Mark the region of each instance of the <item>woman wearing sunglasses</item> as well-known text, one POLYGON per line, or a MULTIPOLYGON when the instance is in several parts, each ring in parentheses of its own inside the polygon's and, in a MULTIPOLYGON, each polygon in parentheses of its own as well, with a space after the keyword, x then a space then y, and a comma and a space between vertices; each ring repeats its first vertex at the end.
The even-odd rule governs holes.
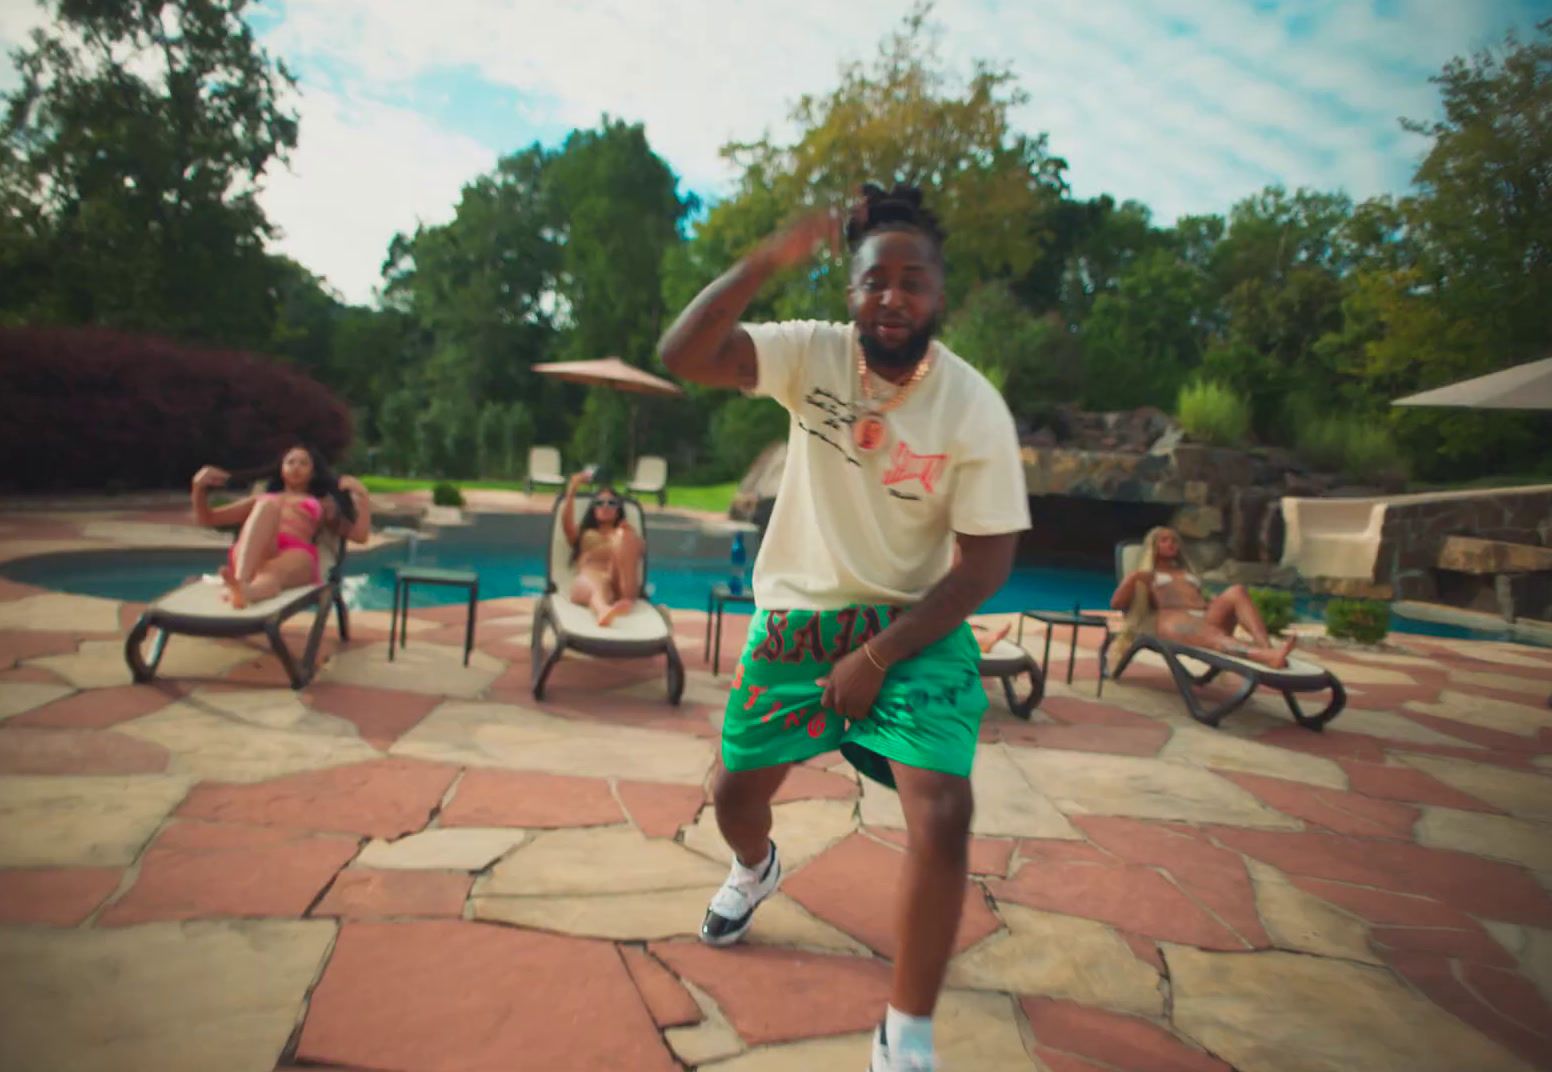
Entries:
POLYGON ((578 486, 593 475, 590 469, 573 474, 568 482, 561 513, 565 534, 572 551, 571 559, 576 575, 570 593, 573 602, 592 609, 600 625, 607 626, 632 607, 639 593, 643 540, 625 518, 621 497, 612 487, 605 485, 597 490, 580 523, 575 520, 574 501, 578 486))

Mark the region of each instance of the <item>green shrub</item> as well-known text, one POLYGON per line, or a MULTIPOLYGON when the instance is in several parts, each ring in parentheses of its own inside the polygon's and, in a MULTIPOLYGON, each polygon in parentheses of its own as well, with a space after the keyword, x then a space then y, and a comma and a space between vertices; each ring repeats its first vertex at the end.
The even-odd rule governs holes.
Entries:
POLYGON ((452 483, 444 481, 434 485, 432 497, 435 505, 461 507, 465 505, 465 501, 458 486, 452 483))
POLYGON ((1297 450, 1307 462, 1321 470, 1339 472, 1363 480, 1375 480, 1390 476, 1403 476, 1406 471, 1405 460, 1389 429, 1381 420, 1345 414, 1323 417, 1309 417, 1298 427, 1297 450))
POLYGON ((1390 609, 1388 604, 1382 601, 1358 599, 1334 599, 1326 607, 1327 634, 1333 638, 1350 639, 1367 644, 1377 644, 1388 634, 1390 621, 1390 609))
POLYGON ((1195 440, 1216 446, 1226 447, 1240 445, 1247 440, 1251 426, 1251 410, 1243 398, 1228 387, 1213 381, 1199 381, 1181 388, 1178 398, 1177 416, 1186 434, 1195 440))
POLYGON ((1269 632, 1274 635, 1281 635, 1294 619, 1294 601, 1292 593, 1283 589, 1251 588, 1248 594, 1261 616, 1269 632))

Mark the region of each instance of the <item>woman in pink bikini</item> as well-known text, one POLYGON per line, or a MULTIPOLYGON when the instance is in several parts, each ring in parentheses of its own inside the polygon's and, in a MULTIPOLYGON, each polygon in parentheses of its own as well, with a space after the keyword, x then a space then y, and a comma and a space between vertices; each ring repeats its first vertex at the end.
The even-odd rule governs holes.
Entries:
POLYGON ((1136 634, 1147 633, 1183 644, 1197 646, 1256 661, 1275 669, 1285 667, 1295 642, 1291 638, 1274 647, 1263 620, 1244 587, 1236 584, 1208 601, 1199 581, 1186 559, 1177 532, 1164 526, 1148 532, 1139 567, 1124 579, 1112 598, 1112 609, 1127 612, 1121 640, 1124 651, 1136 634), (1254 642, 1248 645, 1235 638, 1236 627, 1244 627, 1254 642))
POLYGON ((365 543, 370 533, 369 497, 363 485, 353 477, 336 477, 322 457, 307 446, 289 448, 277 465, 252 476, 268 476, 265 491, 214 509, 208 504, 208 489, 225 486, 234 479, 232 473, 207 465, 192 477, 192 499, 196 523, 215 527, 242 524, 240 534, 220 572, 228 590, 227 598, 238 609, 272 597, 286 589, 322 580, 318 549, 314 541, 322 526, 330 525, 356 543, 365 543))

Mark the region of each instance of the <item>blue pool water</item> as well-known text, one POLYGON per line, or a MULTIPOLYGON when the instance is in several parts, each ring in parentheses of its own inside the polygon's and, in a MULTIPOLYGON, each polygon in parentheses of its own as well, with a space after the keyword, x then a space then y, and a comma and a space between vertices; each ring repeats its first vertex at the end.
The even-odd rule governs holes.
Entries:
MULTIPOLYGON (((216 571, 222 558, 205 551, 137 550, 121 552, 86 552, 39 556, 2 565, 0 574, 16 581, 60 591, 147 603, 193 577, 216 571)), ((416 565, 477 571, 482 599, 539 594, 545 589, 545 560, 537 553, 521 549, 429 541, 420 543, 412 559, 416 565)), ((1071 609, 1075 603, 1090 608, 1107 605, 1113 585, 1107 573, 1028 567, 1017 569, 1006 586, 984 606, 987 612, 1010 612, 1033 607, 1071 609)), ((652 598, 673 608, 704 610, 710 586, 727 579, 728 568, 724 563, 703 559, 654 558, 650 564, 652 598)), ((411 562, 409 550, 401 545, 350 555, 346 561, 347 603, 354 608, 387 610, 391 605, 394 568, 411 562)), ((429 586, 414 589, 415 606, 461 602, 464 597, 458 590, 429 586)))
MULTIPOLYGON (((203 550, 148 550, 77 552, 32 557, 0 565, 0 574, 14 581, 65 592, 147 603, 194 577, 215 571, 222 556, 203 550)), ((421 541, 412 554, 415 565, 477 571, 482 599, 540 594, 545 586, 545 565, 540 553, 500 543, 421 541)), ((1107 607, 1114 588, 1113 574, 1104 571, 1024 566, 1016 568, 1005 586, 982 607, 984 613, 1007 613, 1025 609, 1072 610, 1076 604, 1088 610, 1107 607)), ((711 585, 726 580, 728 567, 723 562, 700 558, 653 557, 650 566, 652 599, 673 608, 704 610, 711 585)), ((351 554, 346 563, 346 599, 351 608, 386 610, 391 606, 394 568, 412 561, 407 544, 351 554)), ((1502 639, 1497 635, 1452 625, 1395 617, 1391 627, 1398 632, 1467 639, 1502 639)), ((430 586, 416 588, 413 598, 416 606, 460 602, 464 597, 459 590, 430 586)), ((1318 620, 1322 608, 1313 601, 1302 601, 1297 608, 1301 620, 1318 620)))

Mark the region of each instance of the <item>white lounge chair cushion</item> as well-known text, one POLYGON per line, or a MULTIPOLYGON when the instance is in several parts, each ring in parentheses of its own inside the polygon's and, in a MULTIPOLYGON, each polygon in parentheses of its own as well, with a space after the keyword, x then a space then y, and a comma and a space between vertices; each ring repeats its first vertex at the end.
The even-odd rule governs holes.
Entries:
POLYGON ((993 667, 1000 669, 1005 666, 1014 667, 1023 663, 1029 658, 1027 651, 1007 638, 999 639, 990 652, 983 652, 980 657, 982 668, 993 667))
POLYGON ((225 587, 218 576, 207 576, 173 591, 151 604, 151 608, 186 617, 234 620, 255 620, 262 619, 284 608, 303 596, 324 586, 311 583, 286 590, 269 599, 238 609, 224 599, 225 587))
POLYGON ((668 636, 668 627, 661 614, 645 600, 637 600, 629 611, 619 616, 608 627, 600 626, 591 608, 575 603, 563 593, 557 592, 548 598, 560 627, 573 636, 612 642, 635 642, 646 648, 661 648, 668 636))
MULTIPOLYGON (((1244 659, 1222 653, 1215 653, 1221 658, 1233 663, 1243 665, 1247 672, 1272 673, 1316 679, 1322 679, 1327 676, 1327 671, 1314 663, 1295 658, 1290 658, 1286 667, 1276 670, 1249 659, 1244 659)), ((1192 673, 1199 673, 1209 665, 1195 659, 1186 651, 1177 652, 1184 663, 1189 661, 1192 673)))

